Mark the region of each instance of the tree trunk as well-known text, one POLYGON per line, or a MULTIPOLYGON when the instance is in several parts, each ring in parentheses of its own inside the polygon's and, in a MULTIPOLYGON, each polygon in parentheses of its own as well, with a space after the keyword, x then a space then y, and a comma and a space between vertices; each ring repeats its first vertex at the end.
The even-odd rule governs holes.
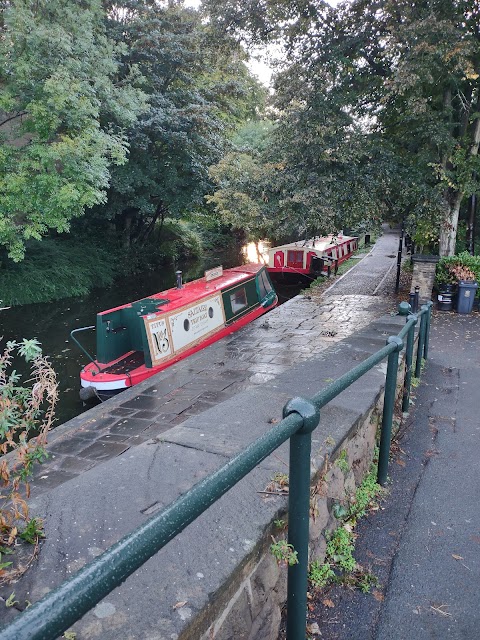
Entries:
POLYGON ((439 254, 441 256, 449 256, 454 255, 460 207, 463 197, 463 192, 458 191, 455 196, 450 208, 448 217, 443 224, 440 231, 439 254))
POLYGON ((476 216, 477 198, 475 193, 469 198, 469 206, 467 228, 467 251, 473 256, 475 252, 475 224, 476 216))
POLYGON ((149 224, 139 236, 137 241, 139 245, 143 246, 146 242, 150 236, 153 231, 158 220, 160 217, 160 232, 163 227, 164 220, 167 209, 164 203, 160 202, 157 206, 154 214, 149 224))
POLYGON ((132 218, 132 214, 127 214, 124 218, 122 233, 122 244, 124 248, 129 249, 131 245, 131 234, 132 218))
MULTIPOLYGON (((460 206, 465 194, 463 190, 458 190, 455 195, 449 211, 449 215, 441 227, 440 237, 439 252, 440 256, 447 256, 454 255, 455 251, 456 238, 460 206)), ((469 151, 469 156, 477 156, 480 144, 480 119, 478 116, 474 122, 472 141, 469 151)), ((477 113, 480 106, 480 95, 476 103, 477 113)))

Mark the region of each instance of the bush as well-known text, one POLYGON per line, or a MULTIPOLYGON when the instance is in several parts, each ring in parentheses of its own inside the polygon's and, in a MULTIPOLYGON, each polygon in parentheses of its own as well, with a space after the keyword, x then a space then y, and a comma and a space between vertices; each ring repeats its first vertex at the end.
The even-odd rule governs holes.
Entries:
POLYGON ((473 256, 465 251, 460 254, 441 258, 437 264, 435 280, 435 285, 452 284, 456 284, 461 280, 475 280, 480 283, 480 256, 473 256))
POLYGON ((8 262, 0 272, 0 287, 2 302, 7 305, 17 305, 51 301, 67 297, 85 295, 93 288, 111 285, 116 274, 116 257, 112 247, 101 247, 91 241, 89 242, 77 237, 66 239, 48 239, 32 244, 24 261, 16 264, 8 262))
POLYGON ((25 498, 29 497, 29 478, 32 474, 34 465, 42 462, 47 456, 45 449, 47 434, 54 420, 54 409, 59 396, 55 373, 48 359, 42 356, 39 344, 35 339, 25 340, 18 343, 14 341, 7 342, 4 349, 0 351, 0 456, 0 484, 1 488, 0 505, 0 583, 18 578, 28 566, 20 565, 15 569, 13 561, 2 562, 2 555, 12 555, 18 538, 35 545, 43 534, 41 521, 37 518, 29 518, 27 505, 25 498), (21 385, 20 376, 13 367, 14 357, 23 358, 30 366, 30 378, 26 386, 21 385))

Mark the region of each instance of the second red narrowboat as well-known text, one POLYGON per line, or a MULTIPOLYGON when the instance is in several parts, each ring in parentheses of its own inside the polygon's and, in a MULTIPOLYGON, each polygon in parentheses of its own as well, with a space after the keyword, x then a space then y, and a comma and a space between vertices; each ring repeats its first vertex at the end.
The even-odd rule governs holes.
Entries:
POLYGON ((358 247, 358 238, 340 234, 294 242, 270 248, 268 252, 268 264, 267 269, 271 275, 290 275, 315 278, 321 275, 326 275, 329 270, 336 267, 351 256, 358 247))

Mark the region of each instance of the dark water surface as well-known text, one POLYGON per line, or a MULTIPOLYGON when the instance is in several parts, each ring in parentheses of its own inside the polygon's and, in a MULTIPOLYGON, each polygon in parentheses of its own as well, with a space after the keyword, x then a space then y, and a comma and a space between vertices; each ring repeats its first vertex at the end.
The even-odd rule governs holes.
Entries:
MULTIPOLYGON (((185 265, 172 265, 164 267, 159 272, 151 272, 122 279, 107 289, 98 289, 83 297, 68 298, 50 303, 26 305, 0 311, 0 336, 3 336, 3 343, 7 340, 20 340, 24 338, 37 338, 41 344, 44 353, 49 356, 56 372, 59 384, 60 398, 56 409, 57 425, 65 422, 89 408, 79 398, 79 373, 87 358, 72 341, 69 334, 72 329, 91 325, 95 325, 97 312, 139 299, 174 286, 176 269, 183 270, 184 281, 188 281, 202 276, 205 269, 221 263, 226 268, 241 264, 241 259, 237 253, 185 265)), ((95 356, 95 331, 80 333, 81 342, 91 354, 95 356)), ((280 302, 295 295, 299 289, 289 287, 284 291, 278 291, 280 302)))

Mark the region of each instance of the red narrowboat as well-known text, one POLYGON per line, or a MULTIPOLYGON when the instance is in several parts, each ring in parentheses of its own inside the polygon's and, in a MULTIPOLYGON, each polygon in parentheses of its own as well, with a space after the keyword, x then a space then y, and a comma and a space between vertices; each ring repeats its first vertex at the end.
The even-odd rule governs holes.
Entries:
POLYGON ((96 325, 73 330, 70 336, 91 361, 80 372, 82 390, 80 395, 83 400, 97 396, 107 397, 144 380, 240 328, 275 306, 278 300, 264 265, 250 264, 225 270, 220 267, 207 271, 204 278, 182 284, 181 272, 177 272, 177 286, 144 299, 98 313, 96 325), (77 339, 75 333, 96 329, 96 358, 91 357, 77 339))
POLYGON ((294 242, 270 248, 268 252, 268 264, 267 268, 270 274, 277 275, 292 275, 315 278, 328 272, 332 266, 336 267, 351 256, 358 247, 358 238, 341 234, 294 242))

